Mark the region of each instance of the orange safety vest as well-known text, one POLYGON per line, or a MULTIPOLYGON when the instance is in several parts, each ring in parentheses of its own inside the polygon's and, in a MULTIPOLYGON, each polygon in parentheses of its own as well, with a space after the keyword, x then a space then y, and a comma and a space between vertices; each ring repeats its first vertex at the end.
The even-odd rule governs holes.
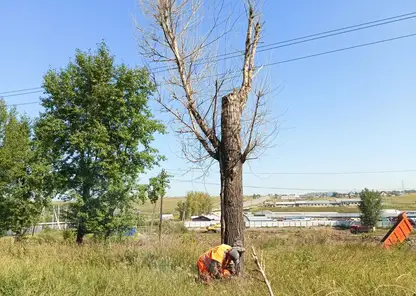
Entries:
POLYGON ((198 262, 198 268, 200 273, 209 273, 209 268, 213 260, 221 264, 221 268, 220 272, 224 275, 229 275, 229 271, 224 269, 229 263, 230 259, 227 255, 227 251, 231 250, 233 248, 230 246, 225 244, 221 244, 221 245, 215 247, 209 250, 200 256, 198 262))

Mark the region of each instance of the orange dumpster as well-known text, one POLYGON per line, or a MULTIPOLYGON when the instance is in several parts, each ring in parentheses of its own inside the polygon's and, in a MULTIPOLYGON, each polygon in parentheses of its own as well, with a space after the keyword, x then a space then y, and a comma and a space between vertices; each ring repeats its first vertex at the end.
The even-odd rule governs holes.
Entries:
POLYGON ((394 225, 384 237, 381 241, 383 245, 383 247, 387 249, 393 245, 398 244, 396 243, 401 243, 406 240, 412 231, 413 227, 411 223, 407 217, 405 213, 401 213, 398 217, 397 221, 394 225))

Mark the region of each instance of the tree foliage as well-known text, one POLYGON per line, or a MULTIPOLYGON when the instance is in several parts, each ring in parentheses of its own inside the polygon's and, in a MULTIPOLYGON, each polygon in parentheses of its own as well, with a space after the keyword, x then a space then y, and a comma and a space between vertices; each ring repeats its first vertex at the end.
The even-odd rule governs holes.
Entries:
POLYGON ((366 188, 360 193, 361 204, 360 202, 359 208, 361 213, 361 224, 372 227, 376 225, 380 217, 382 209, 382 199, 379 191, 371 191, 366 188))
POLYGON ((208 193, 202 192, 192 191, 187 193, 185 201, 178 201, 176 210, 180 213, 180 219, 188 219, 192 216, 197 215, 207 214, 211 213, 212 209, 212 199, 208 193))
POLYGON ((155 204, 160 198, 165 196, 166 195, 166 191, 169 187, 170 180, 169 179, 171 176, 167 174, 165 170, 161 170, 163 171, 155 177, 149 179, 148 196, 149 199, 151 203, 155 204))
POLYGON ((31 139, 31 128, 29 120, 24 117, 19 117, 15 110, 8 111, 4 102, 0 100, 0 232, 11 230, 18 239, 25 234, 29 227, 35 225, 39 220, 42 209, 47 205, 50 200, 50 196, 48 189, 48 177, 50 172, 50 168, 45 160, 40 157, 35 143, 31 139))
POLYGON ((68 216, 77 226, 77 241, 81 242, 84 235, 88 233, 109 233, 113 230, 126 227, 129 223, 133 201, 145 198, 136 182, 139 174, 156 165, 161 159, 156 149, 151 146, 155 133, 164 133, 164 127, 159 121, 155 120, 148 106, 148 100, 155 88, 145 69, 129 68, 125 64, 117 65, 105 44, 101 43, 96 52, 76 50, 75 58, 63 70, 49 70, 44 77, 43 85, 46 95, 42 100, 42 105, 46 110, 41 115, 36 127, 36 136, 44 151, 53 165, 55 185, 62 193, 71 190, 72 205, 68 216))
MULTIPOLYGON (((160 174, 155 177, 149 179, 149 183, 148 187, 147 196, 150 201, 153 205, 152 217, 151 218, 150 232, 152 232, 154 220, 154 218, 156 206, 157 201, 162 198, 166 195, 166 191, 169 187, 170 180, 169 179, 171 176, 167 174, 165 170, 163 170, 160 174)), ((162 215, 162 213, 159 214, 162 215)))

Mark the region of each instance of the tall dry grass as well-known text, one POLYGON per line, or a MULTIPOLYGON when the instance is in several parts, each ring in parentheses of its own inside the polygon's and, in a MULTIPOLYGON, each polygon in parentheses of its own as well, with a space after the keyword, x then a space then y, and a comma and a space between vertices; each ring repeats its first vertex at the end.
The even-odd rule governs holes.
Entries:
MULTIPOLYGON (((217 234, 200 234, 191 232, 182 234, 166 234, 160 246, 156 239, 143 237, 118 243, 100 244, 89 242, 81 247, 65 242, 54 234, 42 235, 18 244, 7 238, 0 239, 0 295, 171 295, 267 295, 266 287, 258 280, 254 265, 247 257, 246 272, 245 277, 226 282, 205 286, 195 282, 196 269, 195 262, 200 254, 220 241, 217 234)), ((416 291, 416 254, 411 248, 405 247, 387 251, 379 248, 371 237, 352 236, 344 232, 322 229, 321 230, 269 231, 247 231, 246 245, 255 245, 258 251, 262 250, 266 263, 266 270, 276 295, 415 295, 416 291)))

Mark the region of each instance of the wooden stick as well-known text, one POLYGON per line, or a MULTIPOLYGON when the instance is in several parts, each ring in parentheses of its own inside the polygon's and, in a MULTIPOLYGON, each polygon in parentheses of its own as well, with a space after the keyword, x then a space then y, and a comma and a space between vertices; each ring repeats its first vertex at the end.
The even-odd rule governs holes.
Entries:
POLYGON ((264 281, 267 286, 269 293, 270 296, 274 296, 274 294, 270 283, 265 273, 265 266, 263 258, 262 257, 261 262, 259 259, 254 248, 254 246, 252 246, 252 257, 254 261, 258 268, 258 270, 262 275, 264 279, 264 281))

